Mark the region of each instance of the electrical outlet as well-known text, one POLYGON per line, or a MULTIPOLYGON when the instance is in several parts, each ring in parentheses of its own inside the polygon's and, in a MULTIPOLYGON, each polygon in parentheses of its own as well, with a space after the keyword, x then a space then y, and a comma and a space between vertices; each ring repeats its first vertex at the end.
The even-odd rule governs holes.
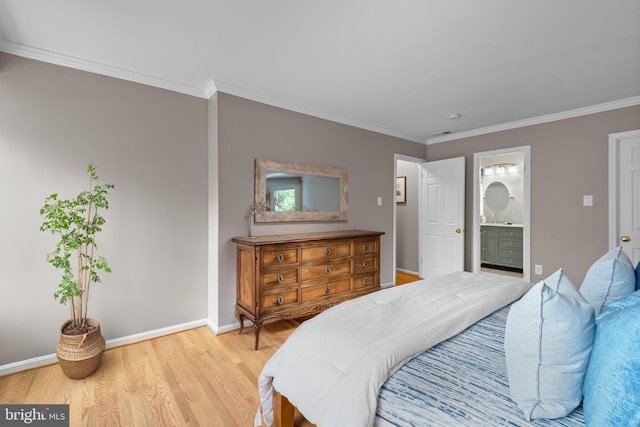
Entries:
POLYGON ((382 198, 383 197, 379 196, 377 198, 377 206, 382 206, 383 202, 382 203, 382 198))
POLYGON ((542 275, 542 265, 535 265, 535 267, 534 271, 536 275, 542 275))

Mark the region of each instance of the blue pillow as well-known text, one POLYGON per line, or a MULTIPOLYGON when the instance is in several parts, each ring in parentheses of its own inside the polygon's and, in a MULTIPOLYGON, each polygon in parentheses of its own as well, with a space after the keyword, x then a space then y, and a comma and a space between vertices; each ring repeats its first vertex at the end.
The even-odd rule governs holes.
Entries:
POLYGON ((640 263, 639 261, 635 269, 636 279, 636 290, 640 290, 640 263))
POLYGON ((561 418, 572 412, 581 403, 583 381, 591 350, 595 326, 594 319, 594 309, 581 295, 569 279, 559 270, 536 285, 517 302, 513 304, 508 315, 505 332, 505 352, 509 385, 512 400, 519 406, 527 420, 542 418, 561 418))
POLYGON ((629 258, 621 247, 616 247, 608 252, 595 262, 589 269, 580 288, 580 292, 587 301, 594 307, 596 316, 600 314, 604 307, 612 302, 620 299, 635 291, 636 285, 636 275, 632 264, 629 258))
POLYGON ((638 388, 640 381, 640 291, 637 291, 627 297, 611 304, 596 318, 596 331, 592 352, 585 377, 583 389, 584 396, 583 407, 586 425, 640 426, 640 394, 638 388))

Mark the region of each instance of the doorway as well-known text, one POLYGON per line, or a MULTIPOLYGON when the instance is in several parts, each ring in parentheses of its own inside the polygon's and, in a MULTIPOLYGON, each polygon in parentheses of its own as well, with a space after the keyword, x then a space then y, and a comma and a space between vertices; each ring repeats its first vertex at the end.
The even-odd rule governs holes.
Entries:
MULTIPOLYGON (((420 250, 418 234, 421 210, 420 197, 420 177, 421 165, 427 160, 399 154, 395 154, 394 165, 394 190, 396 186, 398 177, 406 178, 404 187, 405 193, 400 202, 393 200, 393 229, 394 233, 393 246, 393 261, 394 271, 414 276, 419 276, 419 264, 420 250)), ((399 283, 397 277, 395 285, 399 283)))
POLYGON ((472 252, 472 272, 478 272, 484 270, 502 274, 521 277, 529 281, 530 270, 530 146, 512 148, 484 152, 474 153, 472 252))

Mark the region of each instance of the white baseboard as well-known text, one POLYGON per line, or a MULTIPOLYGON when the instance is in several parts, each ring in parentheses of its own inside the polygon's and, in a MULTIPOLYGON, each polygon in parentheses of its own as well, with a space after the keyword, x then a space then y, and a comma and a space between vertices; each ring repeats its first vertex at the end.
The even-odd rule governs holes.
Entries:
POLYGON ((388 283, 382 284, 380 285, 381 289, 382 289, 395 286, 395 282, 390 282, 388 283))
MULTIPOLYGON (((220 326, 215 324, 211 322, 208 322, 208 326, 212 331, 216 335, 239 329, 241 323, 237 322, 220 326)), ((244 327, 249 327, 247 326, 253 327, 252 321, 246 320, 244 322, 244 327)))
MULTIPOLYGON (((210 325, 207 319, 204 319, 167 327, 127 336, 106 341, 106 349, 134 343, 198 327, 208 325, 210 325)), ((0 376, 12 374, 21 371, 49 365, 57 362, 57 358, 55 353, 3 365, 0 365, 0 376)))
POLYGON ((396 268, 396 271, 417 276, 419 276, 419 272, 412 271, 404 269, 396 268))

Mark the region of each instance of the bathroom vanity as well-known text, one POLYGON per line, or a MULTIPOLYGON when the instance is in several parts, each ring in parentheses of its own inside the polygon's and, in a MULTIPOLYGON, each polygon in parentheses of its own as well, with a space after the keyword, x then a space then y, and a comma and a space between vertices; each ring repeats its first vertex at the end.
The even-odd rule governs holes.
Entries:
POLYGON ((506 267, 510 269, 517 269, 521 271, 523 267, 523 229, 522 225, 491 224, 483 224, 481 227, 481 262, 483 266, 490 267, 506 267))

